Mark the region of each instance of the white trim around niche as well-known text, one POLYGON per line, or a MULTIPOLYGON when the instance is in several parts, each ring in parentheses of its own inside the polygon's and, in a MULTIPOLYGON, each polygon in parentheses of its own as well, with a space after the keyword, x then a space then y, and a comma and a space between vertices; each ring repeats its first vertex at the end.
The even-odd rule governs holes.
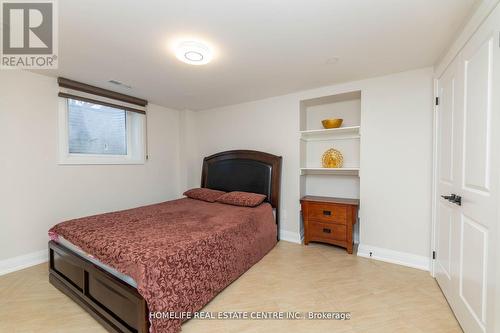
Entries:
POLYGON ((280 230, 280 240, 294 243, 301 244, 303 243, 303 237, 300 236, 300 233, 292 232, 284 230, 280 230))

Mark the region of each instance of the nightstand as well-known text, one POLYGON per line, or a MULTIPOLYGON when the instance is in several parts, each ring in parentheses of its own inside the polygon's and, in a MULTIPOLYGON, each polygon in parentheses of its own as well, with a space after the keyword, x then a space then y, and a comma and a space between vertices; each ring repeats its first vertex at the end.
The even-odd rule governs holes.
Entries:
POLYGON ((353 249, 353 227, 356 222, 359 203, 359 199, 349 199, 328 197, 310 196, 306 196, 301 199, 302 214, 304 225, 304 242, 306 246, 311 241, 321 242, 340 246, 346 248, 348 253, 352 255, 353 249))

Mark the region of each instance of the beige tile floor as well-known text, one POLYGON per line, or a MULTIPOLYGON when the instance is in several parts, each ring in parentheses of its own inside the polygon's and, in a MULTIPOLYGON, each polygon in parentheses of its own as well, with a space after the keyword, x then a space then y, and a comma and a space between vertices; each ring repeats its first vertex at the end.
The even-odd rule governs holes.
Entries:
MULTIPOLYGON (((349 255, 342 249, 327 245, 315 244, 304 246, 281 241, 268 255, 220 294, 202 310, 207 311, 338 311, 351 312, 352 317, 349 321, 317 320, 262 321, 238 320, 225 321, 215 320, 191 320, 182 326, 182 333, 209 332, 355 332, 462 332, 434 279, 427 272, 349 255)), ((65 333, 80 332, 106 332, 103 328, 76 304, 48 283, 46 263, 0 277, 0 332, 57 332, 65 333)))

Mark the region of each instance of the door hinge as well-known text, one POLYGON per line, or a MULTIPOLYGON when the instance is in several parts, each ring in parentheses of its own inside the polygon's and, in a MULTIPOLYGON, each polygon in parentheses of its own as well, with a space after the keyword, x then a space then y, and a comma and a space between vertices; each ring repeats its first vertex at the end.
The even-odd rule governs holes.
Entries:
POLYGON ((432 253, 432 259, 435 260, 436 258, 436 253, 434 250, 432 253))
POLYGON ((436 97, 435 100, 435 105, 438 106, 439 104, 439 97, 436 97))

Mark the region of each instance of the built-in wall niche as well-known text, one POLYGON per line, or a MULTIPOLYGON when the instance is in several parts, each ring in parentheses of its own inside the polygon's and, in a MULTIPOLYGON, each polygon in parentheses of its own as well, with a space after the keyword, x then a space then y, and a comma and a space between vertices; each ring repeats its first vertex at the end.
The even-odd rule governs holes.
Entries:
POLYGON ((315 174, 354 176, 359 176, 360 157, 360 138, 361 128, 360 124, 361 112, 361 91, 349 92, 315 98, 301 101, 300 108, 300 127, 301 175, 315 174), (322 168, 322 156, 324 152, 331 148, 337 149, 342 153, 344 160, 343 168, 335 169, 328 169, 322 168), (324 129, 322 125, 322 120, 331 118, 340 118, 344 120, 340 128, 328 129, 324 129))
POLYGON ((300 130, 302 131, 323 130, 321 120, 331 118, 340 118, 344 119, 343 123, 341 128, 360 126, 361 104, 361 91, 355 91, 305 100, 301 101, 301 119, 300 130))
POLYGON ((339 150, 343 156, 343 168, 359 168, 360 162, 360 151, 359 139, 339 139, 335 140, 331 140, 311 141, 306 144, 305 149, 305 165, 302 167, 317 168, 322 168, 322 156, 325 151, 331 148, 339 150))
MULTIPOLYGON (((362 132, 361 116, 362 94, 360 90, 336 94, 300 101, 300 196, 312 196, 360 199, 360 172, 360 139, 362 132), (322 168, 322 156, 324 152, 331 148, 337 149, 343 154, 343 168, 322 168), (342 118, 343 122, 341 128, 324 129, 321 120, 330 118, 342 118)), ((355 223, 354 228, 354 242, 359 244, 359 223, 355 223)))
POLYGON ((347 177, 343 175, 308 174, 303 185, 305 188, 303 189, 304 195, 346 198, 354 198, 359 199, 359 177, 347 177))

